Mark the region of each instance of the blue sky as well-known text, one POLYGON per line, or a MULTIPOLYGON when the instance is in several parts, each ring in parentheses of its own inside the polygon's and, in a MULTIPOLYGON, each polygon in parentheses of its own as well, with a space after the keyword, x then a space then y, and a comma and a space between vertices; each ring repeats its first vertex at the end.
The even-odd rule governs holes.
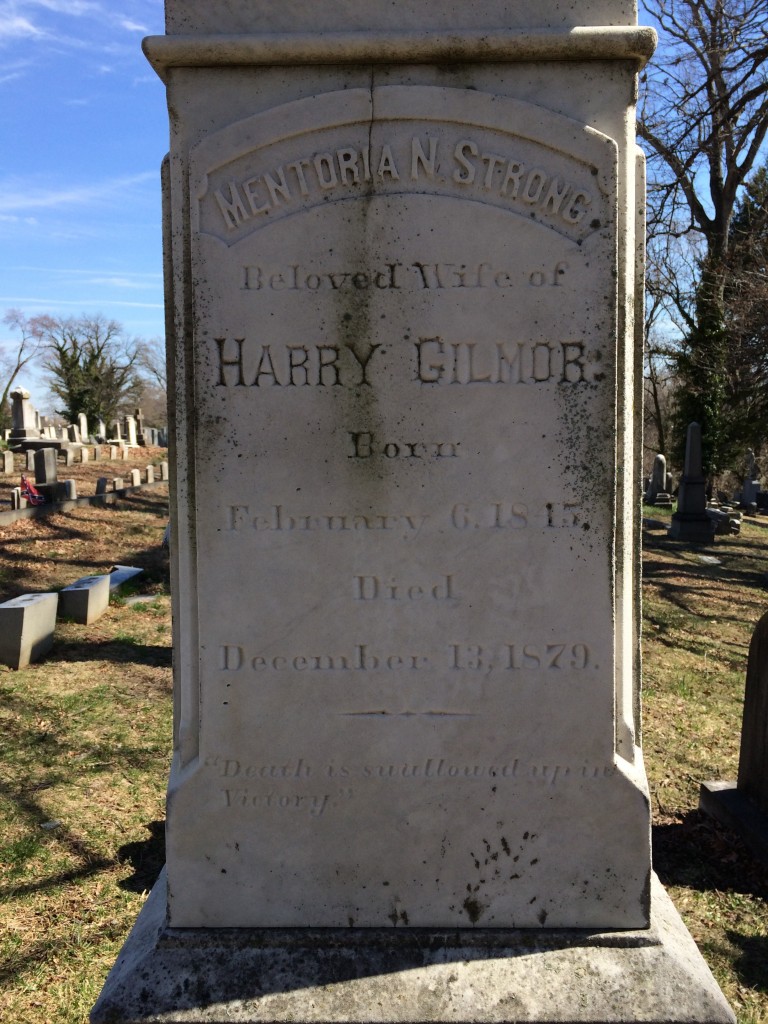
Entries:
MULTIPOLYGON (((163 336, 163 303, 159 166, 169 144, 164 87, 141 54, 142 37, 164 33, 163 0, 0 0, 0 318, 10 308, 19 308, 27 315, 46 313, 58 316, 100 313, 123 324, 129 335, 148 339, 163 336)), ((0 323, 0 350, 11 336, 0 323)))

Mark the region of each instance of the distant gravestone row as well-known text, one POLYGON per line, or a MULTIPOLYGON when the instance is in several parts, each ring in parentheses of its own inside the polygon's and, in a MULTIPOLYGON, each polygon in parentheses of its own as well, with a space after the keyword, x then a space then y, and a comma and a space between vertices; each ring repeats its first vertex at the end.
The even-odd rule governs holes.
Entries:
POLYGON ((6 432, 5 439, 14 450, 28 451, 45 446, 52 446, 65 452, 69 447, 110 442, 131 447, 159 446, 167 448, 167 428, 153 428, 145 425, 142 410, 137 408, 133 416, 127 415, 111 424, 111 436, 109 436, 104 422, 99 418, 95 430, 90 430, 87 416, 81 412, 75 418, 76 422, 63 425, 50 423, 32 406, 30 393, 20 386, 10 393, 12 404, 12 428, 6 432))
POLYGON ((0 604, 0 662, 14 669, 21 669, 41 659, 53 646, 57 615, 65 617, 77 623, 90 624, 101 616, 109 606, 109 594, 143 571, 139 568, 116 565, 109 574, 85 577, 64 588, 60 593, 52 592, 25 594, 0 604))
MULTIPOLYGON (((72 501, 77 499, 76 483, 73 479, 58 481, 58 454, 55 448, 46 447, 27 452, 27 470, 35 473, 34 491, 41 496, 40 504, 51 504, 64 501, 72 501)), ((147 466, 143 473, 138 467, 131 471, 130 487, 139 487, 145 484, 154 484, 157 480, 169 481, 169 463, 164 460, 157 468, 153 465, 147 466)), ((31 497, 27 483, 14 489, 11 496, 11 509, 18 510, 28 506, 31 497)), ((115 478, 112 482, 104 476, 97 481, 96 495, 124 489, 123 478, 115 478)), ((5 471, 14 472, 13 453, 5 452, 2 466, 5 471)), ((91 449, 83 447, 79 449, 81 461, 86 462, 90 460, 91 449)), ((95 460, 100 459, 100 449, 97 445, 92 451, 95 460)), ((73 453, 68 449, 66 465, 71 465, 69 456, 73 453)))

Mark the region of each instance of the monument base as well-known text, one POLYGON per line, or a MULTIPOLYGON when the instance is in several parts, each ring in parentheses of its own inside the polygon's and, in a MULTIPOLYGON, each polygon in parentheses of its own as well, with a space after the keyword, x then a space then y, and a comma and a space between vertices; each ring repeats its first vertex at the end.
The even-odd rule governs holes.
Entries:
POLYGON ((707 545, 714 542, 715 530, 715 523, 705 514, 701 515, 697 514, 676 513, 672 515, 672 520, 669 532, 669 538, 695 544, 707 545))
POLYGON ((370 1022, 374 1024, 393 1022, 543 1022, 608 1024, 612 1022, 735 1022, 734 1016, 665 891, 653 876, 651 928, 637 931, 534 930, 324 929, 171 929, 166 926, 166 881, 163 873, 146 902, 91 1015, 91 1024, 141 1024, 167 1022, 218 1024, 269 1022, 370 1022))
POLYGON ((738 789, 734 781, 709 781, 701 784, 699 803, 700 809, 738 834, 756 857, 768 867, 768 816, 743 792, 738 789))

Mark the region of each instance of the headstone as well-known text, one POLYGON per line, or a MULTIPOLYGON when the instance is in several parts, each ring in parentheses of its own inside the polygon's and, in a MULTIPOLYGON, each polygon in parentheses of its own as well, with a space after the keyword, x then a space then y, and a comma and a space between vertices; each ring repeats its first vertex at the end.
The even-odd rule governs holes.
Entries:
POLYGON ((106 440, 106 427, 103 420, 100 417, 98 421, 97 432, 97 438, 101 444, 106 440))
POLYGON ((109 605, 110 585, 110 575, 96 575, 82 578, 62 589, 60 593, 60 614, 82 624, 89 624, 99 618, 107 609, 109 605))
POLYGON ((64 454, 65 466, 70 466, 74 464, 75 458, 75 449, 69 446, 63 449, 64 454))
POLYGON ((92 457, 94 461, 101 461, 101 448, 99 444, 97 444, 92 447, 91 451, 92 453, 92 457))
POLYGON ((40 431, 36 424, 36 411, 30 401, 30 393, 22 387, 18 387, 10 392, 10 396, 12 404, 12 426, 9 437, 11 440, 22 439, 35 439, 40 437, 40 431))
POLYGON ((0 453, 0 470, 4 475, 14 474, 14 456, 12 451, 7 450, 0 453))
POLYGON ((146 483, 150 484, 154 483, 155 479, 155 469, 153 465, 148 465, 146 468, 146 483))
POLYGON ((124 486, 125 486, 123 478, 115 477, 113 480, 113 490, 116 491, 123 490, 124 486))
POLYGON ((0 662, 14 669, 21 669, 43 657, 53 644, 58 598, 56 593, 26 594, 0 604, 0 662))
POLYGON ((80 450, 80 459, 81 463, 86 463, 90 460, 91 450, 87 447, 83 446, 80 450))
POLYGON ((35 472, 35 460, 36 452, 34 449, 30 449, 25 452, 26 462, 26 467, 28 471, 35 472))
POLYGON ((118 447, 114 445, 110 445, 109 450, 109 460, 112 461, 116 460, 118 457, 118 447))
POLYGON ((625 262, 641 236, 630 96, 648 34, 636 29, 630 0, 390 4, 167 0, 167 37, 146 44, 167 81, 174 122, 165 216, 175 309, 174 612, 178 728, 168 803, 167 869, 92 1020, 160 1019, 278 1021, 568 1020, 584 1004, 596 1020, 661 1020, 694 1003, 712 1020, 733 1020, 677 918, 668 933, 664 897, 651 906, 648 792, 635 730, 637 609, 633 605, 635 509, 634 330, 625 313, 635 295, 634 269, 625 262), (586 948, 583 930, 621 930, 608 959, 586 948), (548 960, 547 941, 562 928, 570 939, 548 960), (202 995, 182 991, 191 976, 202 995))
POLYGON ((764 815, 768 816, 768 612, 759 621, 754 631, 750 645, 746 679, 738 777, 738 788, 755 803, 764 815))
POLYGON ((95 494, 98 495, 102 495, 106 494, 109 488, 110 482, 107 477, 101 477, 97 479, 95 494))
POLYGON ((120 449, 122 460, 124 461, 128 461, 131 459, 132 455, 131 451, 129 447, 123 447, 120 449))
POLYGON ((696 544, 707 544, 713 541, 717 525, 707 513, 706 481, 703 473, 703 469, 700 425, 696 422, 689 424, 687 434, 684 471, 680 479, 677 511, 673 514, 669 534, 670 538, 696 544))
POLYGON ((701 808, 740 834, 753 851, 764 863, 768 864, 768 612, 759 619, 752 636, 748 657, 737 782, 729 781, 709 781, 702 784, 700 792, 700 804, 701 808))
POLYGON ((118 441, 122 440, 121 425, 119 420, 117 420, 112 422, 112 435, 111 439, 118 441))
POLYGON ((140 446, 146 446, 148 442, 146 435, 146 429, 144 424, 143 413, 141 409, 137 408, 135 411, 135 422, 137 442, 140 446))
POLYGON ((759 507, 758 498, 761 488, 760 479, 760 470, 753 451, 750 447, 746 453, 744 467, 744 474, 741 491, 736 495, 736 499, 741 507, 750 510, 759 507))
POLYGON ((657 454, 654 459, 650 480, 644 496, 644 502, 648 505, 655 505, 661 507, 672 507, 673 503, 668 489, 666 465, 666 460, 663 454, 657 454))
POLYGON ((81 438, 79 430, 77 426, 72 424, 67 426, 67 438, 70 443, 77 444, 81 444, 81 438))
POLYGON ((28 506, 27 500, 22 496, 20 487, 14 487, 11 492, 11 510, 19 510, 28 506))
POLYGON ((141 473, 140 469, 136 468, 130 471, 130 486, 137 487, 141 485, 141 473))
POLYGON ((41 485, 56 483, 58 478, 57 473, 57 450, 49 448, 44 448, 33 453, 33 466, 36 484, 41 485))
POLYGON ((34 409, 34 416, 35 428, 38 434, 42 434, 42 423, 40 415, 38 411, 34 409))
POLYGON ((68 479, 64 481, 65 492, 62 499, 65 500, 73 501, 77 499, 77 485, 75 479, 68 479))
POLYGON ((161 480, 165 481, 169 479, 169 463, 165 460, 160 463, 160 476, 161 480))
POLYGON ((86 414, 80 412, 77 417, 78 421, 78 427, 80 438, 83 442, 87 441, 89 437, 88 422, 86 414))
POLYGON ((111 569, 108 577, 111 591, 114 591, 118 589, 130 580, 143 573, 143 569, 136 567, 121 565, 116 565, 111 569))
POLYGON ((129 446, 135 447, 138 443, 136 425, 136 419, 132 416, 126 416, 124 423, 126 442, 129 446))

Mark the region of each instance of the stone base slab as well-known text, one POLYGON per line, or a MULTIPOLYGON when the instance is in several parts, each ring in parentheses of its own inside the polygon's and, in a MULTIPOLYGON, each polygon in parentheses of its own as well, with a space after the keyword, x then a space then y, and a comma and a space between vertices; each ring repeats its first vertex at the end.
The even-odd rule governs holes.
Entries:
POLYGON ((704 513, 700 515, 695 514, 675 513, 672 518, 669 534, 669 538, 694 544, 708 545, 714 543, 715 529, 715 523, 704 513))
POLYGON ((648 930, 598 933, 585 930, 490 930, 434 931, 427 929, 250 929, 186 930, 166 928, 166 882, 164 873, 154 888, 120 954, 91 1015, 91 1024, 171 1024, 254 1024, 264 1022, 302 1022, 306 1024, 444 1022, 452 1024, 522 1022, 613 1024, 617 1022, 693 1022, 711 1024, 736 1020, 670 900, 654 876, 652 892, 652 924, 648 930))
POLYGON ((699 803, 700 809, 737 833, 760 861, 768 867, 768 817, 747 795, 738 789, 735 781, 708 781, 701 784, 699 803))

